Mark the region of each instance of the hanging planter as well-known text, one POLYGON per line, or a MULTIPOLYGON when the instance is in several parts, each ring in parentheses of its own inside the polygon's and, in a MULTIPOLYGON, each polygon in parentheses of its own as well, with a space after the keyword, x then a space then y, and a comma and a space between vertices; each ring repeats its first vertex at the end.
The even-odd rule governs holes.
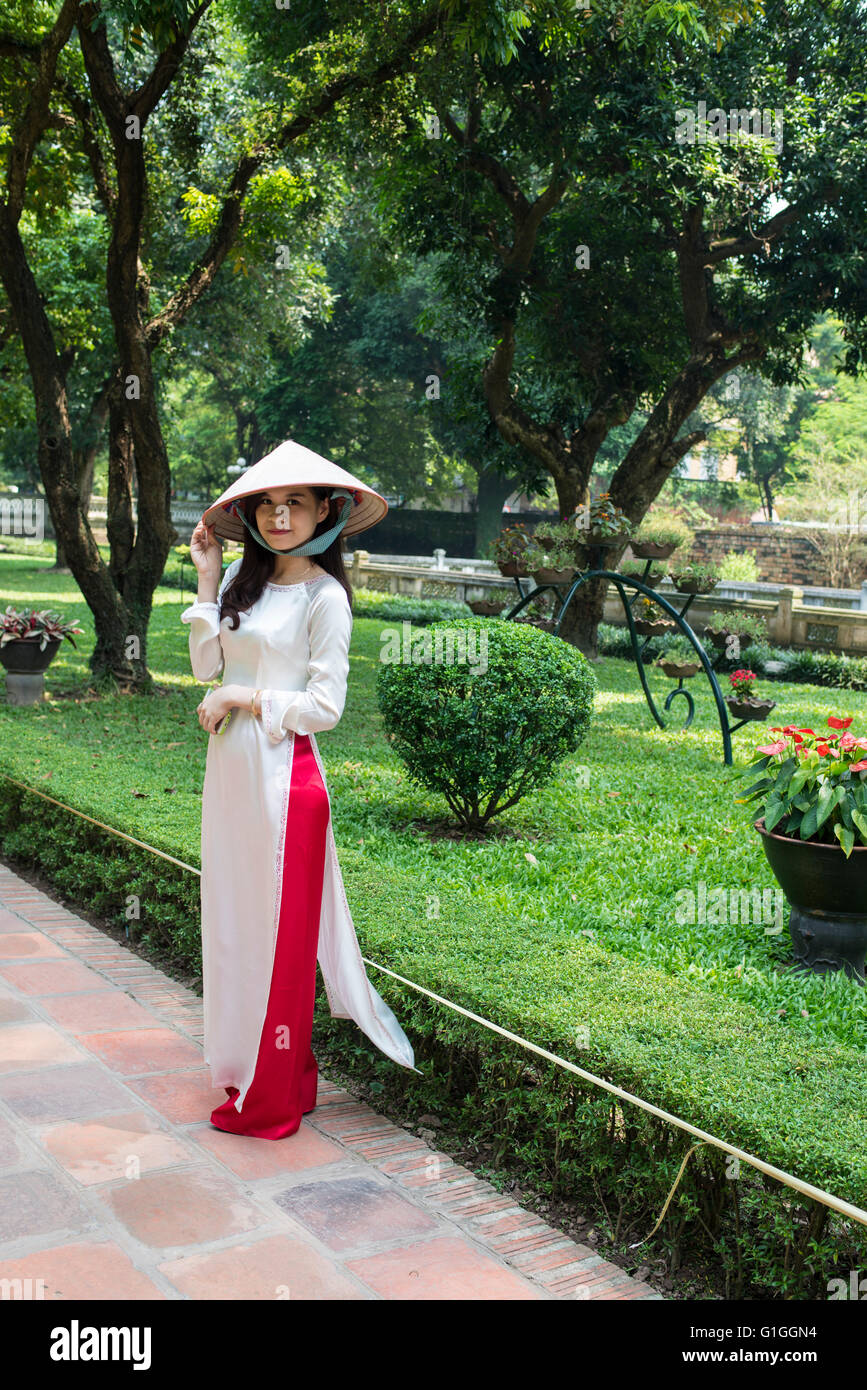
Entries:
POLYGON ((725 702, 735 718, 743 720, 765 720, 768 714, 776 705, 776 701, 754 696, 757 678, 754 672, 744 667, 732 673, 729 678, 734 693, 725 697, 725 702))
POLYGON ((728 642, 731 637, 736 637, 738 641, 740 650, 745 649, 753 643, 752 634, 740 632, 735 629, 724 628, 716 629, 705 626, 704 633, 717 649, 721 650, 726 648, 728 642))
POLYGON ((635 619, 635 629, 640 635, 651 637, 663 636, 674 628, 675 624, 672 620, 666 619, 651 620, 643 619, 635 619))
POLYGON ((531 575, 538 585, 549 583, 557 584, 566 582, 573 576, 575 565, 570 565, 559 568, 543 567, 532 570, 531 575))
POLYGON ((510 527, 506 527, 502 532, 491 541, 488 547, 488 557, 494 560, 503 577, 520 577, 528 574, 524 559, 524 554, 530 542, 523 524, 519 522, 510 527))
POLYGON ((686 679, 695 676, 701 668, 701 664, 697 662, 689 662, 667 661, 660 659, 657 663, 661 668, 666 676, 672 679, 686 679))
POLYGON ((680 593, 694 595, 711 593, 716 586, 720 577, 718 565, 697 562, 686 564, 679 564, 672 573, 671 577, 676 589, 680 593))
POLYGON ((644 573, 645 566, 636 562, 628 561, 620 564, 620 573, 626 577, 635 579, 649 587, 654 588, 666 577, 666 566, 653 566, 647 574, 644 573))
POLYGON ((492 617, 503 611, 504 604, 501 600, 478 599, 467 602, 472 613, 477 616, 492 617))
POLYGON ((765 720, 770 712, 776 707, 776 701, 752 697, 741 697, 734 695, 724 697, 725 702, 733 716, 739 720, 765 720))
POLYGON ((636 559, 668 559, 677 547, 677 542, 673 541, 667 544, 661 544, 648 541, 632 540, 631 547, 633 555, 636 559))

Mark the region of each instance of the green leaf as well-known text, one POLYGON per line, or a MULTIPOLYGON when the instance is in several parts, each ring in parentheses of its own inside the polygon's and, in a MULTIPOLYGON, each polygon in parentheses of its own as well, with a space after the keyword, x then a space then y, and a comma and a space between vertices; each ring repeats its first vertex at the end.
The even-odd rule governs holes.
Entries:
POLYGON ((852 819, 855 825, 861 833, 861 836, 864 843, 867 844, 867 816, 861 810, 852 810, 852 819))
POLYGON ((786 804, 780 801, 771 806, 770 804, 766 807, 764 819, 766 830, 771 831, 778 823, 782 818, 786 812, 786 804))
POLYGON ((805 814, 800 827, 800 839, 805 840, 810 838, 815 834, 817 827, 817 806, 812 806, 805 814))
POLYGON ((834 833, 844 849, 844 853, 846 858, 850 856, 854 846, 854 834, 852 830, 837 822, 834 826, 834 833))
POLYGON ((763 778, 746 791, 743 795, 744 799, 749 798, 755 794, 770 787, 772 784, 770 778, 763 778))
POLYGON ((835 788, 827 781, 820 787, 816 812, 816 826, 817 830, 826 821, 832 810, 835 802, 835 788))

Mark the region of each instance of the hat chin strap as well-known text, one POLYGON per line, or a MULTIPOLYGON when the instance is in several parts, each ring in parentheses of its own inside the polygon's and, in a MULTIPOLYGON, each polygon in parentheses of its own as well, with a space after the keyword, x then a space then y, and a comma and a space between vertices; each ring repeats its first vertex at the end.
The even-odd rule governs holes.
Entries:
POLYGON ((292 555, 305 556, 324 552, 342 530, 348 519, 352 509, 353 501, 351 493, 346 488, 333 488, 331 492, 332 498, 341 496, 345 498, 339 519, 329 530, 303 544, 290 549, 276 549, 264 539, 256 526, 249 521, 242 509, 233 503, 231 510, 242 522, 259 545, 276 555, 292 555))

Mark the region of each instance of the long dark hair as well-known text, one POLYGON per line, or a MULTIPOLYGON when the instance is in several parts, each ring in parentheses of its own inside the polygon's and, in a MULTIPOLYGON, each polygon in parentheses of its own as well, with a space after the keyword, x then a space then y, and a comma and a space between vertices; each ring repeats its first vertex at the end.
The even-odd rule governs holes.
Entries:
MULTIPOLYGON (((223 593, 220 610, 220 619, 230 616, 232 631, 240 625, 240 611, 248 611, 258 599, 274 571, 276 557, 262 547, 245 527, 243 558, 234 578, 223 593)), ((322 553, 309 556, 309 563, 316 563, 339 581, 344 589, 351 608, 353 595, 343 560, 343 532, 340 532, 322 553)), ((342 496, 331 499, 331 487, 313 486, 312 490, 318 501, 329 499, 329 513, 315 528, 311 539, 321 534, 336 523, 345 500, 342 496)), ((243 498, 240 505, 251 524, 255 525, 255 512, 266 493, 259 493, 243 498)))

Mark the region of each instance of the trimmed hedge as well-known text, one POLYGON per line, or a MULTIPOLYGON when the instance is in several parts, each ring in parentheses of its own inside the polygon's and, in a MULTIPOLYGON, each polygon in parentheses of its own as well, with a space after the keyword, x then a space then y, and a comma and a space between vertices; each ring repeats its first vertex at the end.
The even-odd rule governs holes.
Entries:
MULTIPOLYGON (((585 936, 552 939, 544 925, 498 920, 493 950, 490 927, 469 886, 443 878, 424 883, 356 850, 341 848, 341 864, 362 950, 386 966, 521 1035, 643 1098, 792 1173, 861 1206, 867 1205, 867 1157, 863 1142, 867 1081, 862 1052, 841 1045, 793 1047, 790 1035, 775 1036, 757 1010, 608 951, 585 936), (434 894, 436 915, 423 910, 434 894)), ((513 1165, 542 1190, 605 1207, 620 1238, 639 1239, 652 1228, 693 1137, 499 1037, 371 968, 371 977, 413 1040, 422 1078, 393 1066, 349 1020, 332 1019, 321 991, 316 1012, 317 1055, 367 1076, 381 1097, 439 1114, 450 1132, 495 1144, 494 1163, 513 1165)), ((736 1182, 730 1157, 706 1147, 691 1158, 657 1239, 681 1256, 711 1258, 724 1272, 729 1297, 826 1297, 833 1264, 847 1270, 867 1263, 867 1231, 743 1165, 736 1182)), ((179 964, 200 968, 197 877, 0 780, 0 841, 5 854, 39 867, 65 895, 126 928, 133 940, 170 950, 179 964), (125 916, 130 893, 145 905, 140 922, 125 916)))

